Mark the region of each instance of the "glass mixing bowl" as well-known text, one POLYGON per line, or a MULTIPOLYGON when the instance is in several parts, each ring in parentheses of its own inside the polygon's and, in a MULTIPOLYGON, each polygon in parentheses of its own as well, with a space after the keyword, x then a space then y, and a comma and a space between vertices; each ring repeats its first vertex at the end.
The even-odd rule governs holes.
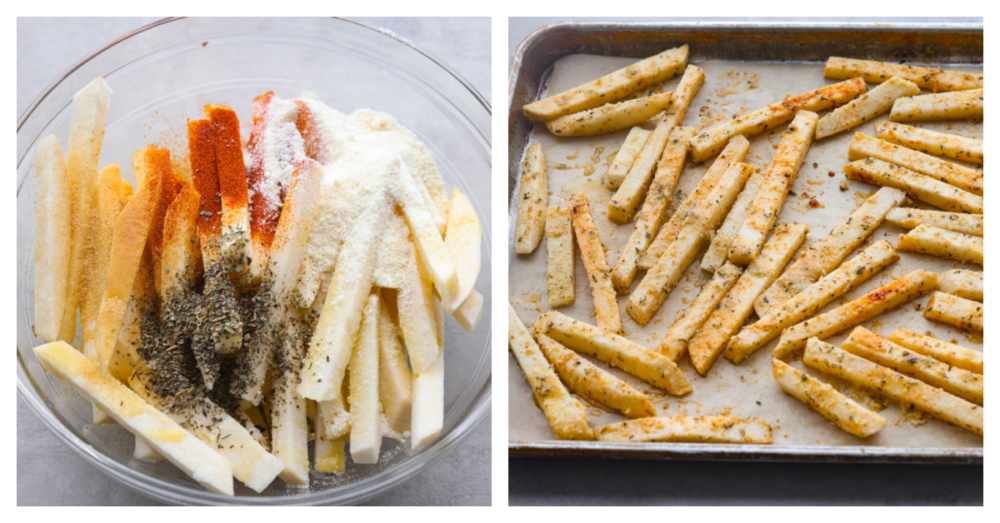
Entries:
POLYGON ((74 66, 45 90, 18 121, 17 140, 17 305, 18 391, 30 408, 77 454, 125 486, 151 498, 173 504, 316 504, 357 503, 402 483, 445 454, 489 414, 491 401, 490 332, 491 328, 490 185, 491 167, 490 104, 466 81, 447 66, 398 35, 355 21, 338 19, 171 19, 157 22, 119 38, 74 66), (230 105, 240 114, 244 137, 248 136, 253 97, 270 90, 287 99, 309 91, 342 113, 366 107, 390 114, 418 135, 433 153, 448 188, 458 186, 469 197, 483 221, 482 270, 476 289, 486 297, 482 320, 473 333, 466 333, 452 318, 446 318, 445 420, 441 436, 418 450, 385 439, 380 463, 373 465, 348 464, 344 475, 313 474, 309 489, 288 488, 279 479, 259 495, 236 481, 236 496, 231 498, 208 492, 167 461, 151 462, 133 459, 134 438, 119 425, 93 426, 91 406, 65 383, 43 371, 31 348, 44 342, 33 335, 34 271, 34 143, 54 132, 65 150, 73 94, 96 77, 102 75, 113 90, 100 164, 119 163, 124 179, 135 182, 130 160, 132 151, 152 143, 178 152, 186 149, 186 118, 203 118, 202 107, 210 102, 230 105))

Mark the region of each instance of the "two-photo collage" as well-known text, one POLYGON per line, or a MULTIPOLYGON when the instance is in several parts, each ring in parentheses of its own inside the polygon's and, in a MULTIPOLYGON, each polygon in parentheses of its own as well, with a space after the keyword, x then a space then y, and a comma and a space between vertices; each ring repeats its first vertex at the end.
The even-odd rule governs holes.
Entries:
POLYGON ((984 506, 984 17, 788 17, 351 17, 17 17, 17 302, 16 506, 208 506, 984 506))

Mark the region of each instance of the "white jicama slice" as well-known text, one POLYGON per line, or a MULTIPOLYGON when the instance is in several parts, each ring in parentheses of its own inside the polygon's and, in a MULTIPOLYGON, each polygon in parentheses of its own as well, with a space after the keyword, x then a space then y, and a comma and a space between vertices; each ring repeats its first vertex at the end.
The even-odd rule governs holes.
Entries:
POLYGON ((443 236, 446 230, 448 222, 448 218, 446 218, 441 213, 439 208, 435 205, 427 186, 419 181, 416 185, 420 192, 424 202, 428 202, 427 207, 431 213, 435 224, 440 234, 443 236))
POLYGON ((419 254, 432 278, 444 305, 445 311, 451 314, 462 304, 459 299, 459 277, 453 261, 438 230, 434 226, 428 203, 421 196, 416 183, 405 164, 400 163, 396 189, 396 199, 402 208, 409 224, 419 254))
POLYGON ((474 289, 472 293, 455 312, 452 316, 466 332, 472 332, 482 317, 484 301, 484 296, 474 289))
POLYGON ((411 436, 412 448, 417 448, 430 442, 440 433, 443 427, 444 407, 444 349, 443 316, 440 305, 435 298, 434 308, 436 328, 439 332, 439 344, 440 350, 437 359, 421 372, 416 374, 413 381, 413 404, 411 416, 411 436))
POLYGON ((150 446, 140 437, 136 436, 135 439, 135 443, 133 455, 134 458, 152 461, 161 461, 165 458, 150 446))
MULTIPOLYGON (((242 423, 208 400, 191 409, 181 409, 172 413, 169 405, 161 405, 161 398, 146 387, 145 381, 140 377, 140 373, 134 373, 129 380, 129 385, 136 394, 148 403, 155 407, 196 437, 209 445, 231 464, 233 476, 255 491, 260 493, 277 477, 284 467, 284 463, 259 444, 260 437, 253 434, 242 423)), ((138 437, 135 453, 139 453, 138 437)))
POLYGON ((99 369, 97 364, 66 343, 58 341, 34 348, 36 355, 45 369, 70 385, 86 399, 111 415, 119 424, 143 439, 155 450, 199 483, 211 491, 229 496, 233 496, 233 470, 229 462, 207 444, 185 430, 178 424, 146 402, 124 385, 99 369))
POLYGON ((266 334, 275 332, 284 318, 283 312, 291 302, 291 298, 305 253, 311 222, 319 195, 319 187, 323 177, 322 166, 313 160, 308 159, 298 165, 289 185, 280 219, 271 244, 268 262, 257 293, 263 317, 263 334, 253 337, 237 358, 243 375, 250 375, 240 396, 257 405, 261 398, 261 389, 273 356, 273 349, 268 342, 277 338, 266 334))
POLYGON ((330 285, 319 321, 314 331, 304 365, 299 393, 306 398, 321 401, 333 399, 339 395, 344 374, 348 365, 354 339, 361 322, 361 314, 372 284, 374 260, 382 236, 383 226, 392 210, 388 183, 392 182, 401 165, 396 158, 388 163, 381 164, 373 174, 382 178, 383 183, 371 202, 356 222, 351 234, 342 248, 334 275, 330 285))
POLYGON ((348 387, 350 379, 350 371, 348 370, 345 374, 341 395, 332 400, 317 402, 317 410, 322 416, 324 424, 325 433, 330 440, 344 439, 350 434, 351 426, 351 416, 346 406, 345 401, 348 395, 348 387))
POLYGON ((325 430, 325 421, 322 413, 322 409, 317 409, 315 421, 316 433, 314 447, 314 467, 317 472, 330 473, 343 473, 346 467, 345 446, 345 438, 341 437, 336 439, 328 437, 325 430))
POLYGON ((379 319, 379 399, 387 420, 392 429, 402 433, 410 430, 413 380, 400 339, 399 328, 390 316, 384 301, 381 301, 379 319))
POLYGON ((349 402, 351 406, 352 425, 349 442, 352 461, 359 464, 372 464, 378 462, 381 443, 379 396, 379 333, 380 301, 377 293, 368 296, 364 309, 363 319, 350 361, 351 376, 349 384, 349 402))
POLYGON ((373 276, 374 285, 383 288, 400 289, 406 280, 407 266, 410 261, 408 255, 413 246, 410 236, 410 232, 405 219, 401 214, 394 213, 389 216, 389 221, 386 223, 382 241, 379 245, 373 276))
POLYGON ((55 135, 49 135, 35 146, 35 160, 36 201, 35 208, 35 242, 34 259, 35 263, 34 324, 35 335, 50 343, 59 339, 60 326, 67 303, 67 285, 71 261, 72 233, 72 188, 63 154, 55 135))
POLYGON ((295 384, 300 376, 302 356, 304 351, 302 334, 300 328, 301 319, 294 311, 285 314, 286 328, 278 355, 278 369, 272 382, 271 401, 271 430, 273 454, 284 463, 279 476, 285 483, 295 486, 309 486, 309 477, 307 401, 296 391, 295 384))
POLYGON ((412 244, 409 253, 408 273, 405 283, 399 291, 397 297, 397 304, 400 326, 412 368, 414 373, 420 373, 437 358, 439 350, 433 315, 433 284, 412 244))
POLYGON ((476 213, 469 199, 455 186, 452 195, 444 241, 448 252, 457 270, 459 283, 457 297, 459 305, 465 301, 472 292, 481 269, 481 248, 482 226, 476 213))
POLYGON ((74 95, 66 157, 67 174, 73 199, 72 206, 73 233, 71 249, 71 262, 66 294, 66 302, 58 338, 71 343, 75 339, 77 312, 83 298, 85 272, 88 262, 88 247, 97 218, 97 187, 99 158, 105 132, 111 90, 102 77, 98 77, 74 95))

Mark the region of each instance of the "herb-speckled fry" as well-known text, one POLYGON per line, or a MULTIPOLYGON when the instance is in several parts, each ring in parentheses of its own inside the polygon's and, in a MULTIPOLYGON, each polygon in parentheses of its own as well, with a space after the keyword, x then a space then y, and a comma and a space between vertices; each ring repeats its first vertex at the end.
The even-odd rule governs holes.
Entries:
POLYGON ((984 265, 984 238, 951 231, 927 225, 921 224, 909 232, 899 237, 897 249, 904 252, 913 252, 933 255, 945 258, 984 265))
POLYGON ((970 235, 983 237, 984 215, 925 210, 909 208, 897 208, 890 211, 886 217, 887 221, 908 229, 913 229, 921 225, 926 225, 970 235))
POLYGON ((826 374, 832 375, 873 390, 892 399, 924 411, 941 420, 983 436, 984 422, 983 408, 936 388, 854 355, 817 339, 810 339, 803 361, 808 366, 826 374))
POLYGON ((865 322, 887 311, 924 296, 937 289, 937 274, 922 270, 916 270, 863 296, 826 313, 808 319, 786 329, 782 334, 775 352, 775 358, 785 360, 795 352, 806 346, 807 341, 811 338, 823 339, 865 322))
POLYGON ((548 196, 546 162, 544 152, 540 143, 536 143, 528 148, 522 167, 521 189, 518 199, 518 212, 513 251, 519 254, 527 254, 533 252, 541 240, 545 227, 545 214, 547 206, 548 196))
POLYGON ((773 376, 784 391, 846 432, 862 438, 873 435, 885 427, 886 421, 879 415, 863 407, 840 393, 831 386, 803 373, 779 360, 773 359, 773 376))
POLYGON ((890 110, 897 99, 904 96, 914 96, 920 94, 920 88, 912 82, 898 77, 893 77, 866 93, 861 95, 845 105, 836 109, 819 121, 816 130, 816 140, 821 139, 858 126, 890 110))
POLYGON ((982 165, 984 157, 983 141, 951 134, 943 133, 892 122, 880 122, 877 126, 877 135, 880 139, 906 147, 931 154, 982 165))
POLYGON ((637 126, 631 129, 624 142, 616 154, 614 159, 606 175, 607 183, 608 190, 617 190, 628 174, 637 157, 643 149, 644 145, 653 132, 637 126))
POLYGON ((940 340, 929 336, 921 335, 905 329, 900 329, 888 337, 890 341, 924 355, 932 357, 947 364, 979 374, 983 374, 984 369, 983 362, 983 353, 978 351, 940 340))
POLYGON ((983 304, 941 292, 936 292, 931 298, 924 313, 925 318, 932 321, 948 324, 964 330, 983 332, 984 316, 983 304))
POLYGON ((847 164, 843 167, 847 178, 871 184, 896 188, 904 191, 914 198, 948 211, 982 214, 984 209, 984 198, 930 177, 877 159, 868 158, 847 164))
POLYGON ((545 123, 550 132, 557 136, 594 136, 608 134, 643 123, 669 107, 673 104, 673 95, 669 93, 661 93, 647 97, 603 106, 577 113, 567 115, 545 123))
POLYGON ((860 133, 856 133, 850 145, 848 159, 854 161, 871 157, 898 165, 914 171, 948 183, 974 194, 982 196, 984 180, 982 172, 955 163, 949 162, 921 152, 860 133))
POLYGON ((869 60, 861 60, 837 57, 830 57, 824 69, 824 78, 841 80, 856 77, 861 77, 867 82, 876 84, 884 82, 893 77, 899 77, 913 82, 922 88, 938 91, 954 91, 983 88, 983 74, 952 71, 945 71, 935 67, 926 67, 869 60))
POLYGON ((712 279, 703 287, 694 301, 685 312, 683 316, 672 325, 660 343, 659 352, 676 362, 683 356, 687 349, 689 341, 736 283, 742 273, 742 269, 730 263, 726 263, 716 271, 712 279))
POLYGON ((982 272, 954 269, 943 273, 939 275, 939 289, 943 292, 971 300, 983 301, 984 297, 984 281, 982 272))
POLYGON ((736 236, 747 217, 763 182, 765 175, 763 171, 755 170, 737 199, 720 228, 715 232, 707 252, 703 257, 701 265, 703 270, 714 271, 727 262, 730 248, 736 236))
POLYGON ((575 302, 575 264, 573 230, 571 220, 571 212, 568 207, 549 206, 545 226, 547 257, 548 302, 550 307, 557 307, 571 305, 575 302))
POLYGON ((889 120, 898 122, 949 120, 982 117, 984 109, 984 89, 977 89, 954 92, 949 92, 905 97, 897 99, 893 105, 889 120))
POLYGON ((598 441, 621 442, 676 442, 707 443, 772 444, 771 426, 764 420, 759 418, 741 418, 710 416, 703 417, 651 417, 602 426, 595 429, 598 441))
POLYGON ((595 227, 586 197, 582 192, 571 197, 570 203, 573 226, 592 292, 598 326, 614 334, 623 334, 622 323, 615 290, 612 286, 610 272, 601 240, 595 227))

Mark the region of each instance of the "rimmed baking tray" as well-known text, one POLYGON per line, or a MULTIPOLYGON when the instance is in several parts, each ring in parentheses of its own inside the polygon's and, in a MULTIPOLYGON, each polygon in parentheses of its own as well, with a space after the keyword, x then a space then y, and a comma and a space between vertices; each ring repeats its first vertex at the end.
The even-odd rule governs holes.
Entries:
MULTIPOLYGON (((899 62, 947 65, 981 65, 983 60, 983 28, 981 24, 908 24, 856 23, 834 24, 793 23, 724 23, 704 22, 682 23, 627 23, 580 22, 554 24, 540 28, 522 41, 511 61, 509 73, 508 202, 518 190, 519 168, 533 125, 523 114, 522 106, 537 99, 546 86, 556 60, 571 55, 593 55, 615 57, 642 58, 685 43, 690 45, 690 61, 719 60, 765 63, 822 63, 831 55, 899 62)), ((509 456, 618 457, 623 458, 875 462, 936 463, 983 463, 983 448, 913 447, 840 445, 806 445, 784 446, 656 443, 648 444, 623 444, 511 438, 508 443, 509 456)), ((509 231, 513 230, 517 206, 509 205, 509 231)), ((508 252, 513 260, 512 235, 508 233, 508 252)))

